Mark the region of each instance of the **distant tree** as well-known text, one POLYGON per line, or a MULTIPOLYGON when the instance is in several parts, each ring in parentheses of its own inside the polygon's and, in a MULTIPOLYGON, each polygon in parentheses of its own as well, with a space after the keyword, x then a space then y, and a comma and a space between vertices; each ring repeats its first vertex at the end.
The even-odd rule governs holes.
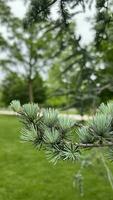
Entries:
MULTIPOLYGON (((66 67, 64 71, 65 75, 67 72, 67 78, 73 70, 72 80, 76 79, 75 88, 73 88, 71 84, 70 90, 68 86, 68 92, 64 87, 61 95, 65 95, 67 92, 71 97, 71 105, 81 107, 81 114, 86 110, 84 109, 90 100, 90 106, 96 107, 96 103, 97 104, 103 99, 104 95, 103 86, 102 86, 104 78, 104 74, 105 70, 101 70, 96 66, 98 62, 98 58, 94 55, 92 56, 90 51, 87 51, 88 47, 82 49, 80 45, 77 41, 76 33, 75 32, 74 37, 70 37, 73 44, 72 54, 69 57, 68 64, 65 57, 64 64, 66 67), (79 54, 83 58, 78 61, 76 59, 78 55, 78 51, 75 49, 80 49, 79 54), (75 58, 75 60, 72 65, 71 60, 75 58), (92 75, 95 76, 95 80, 92 80, 92 75), (101 77, 99 72, 101 71, 103 75, 101 77), (76 65, 75 70, 71 69, 76 65), (78 69, 77 65, 79 62, 79 69, 78 69), (75 72, 80 69, 81 70, 77 73, 75 72), (88 62, 88 67, 86 66, 88 62)), ((48 22, 54 21, 54 25, 53 29, 57 30, 58 28, 60 29, 59 34, 60 38, 62 32, 62 41, 68 41, 67 36, 63 31, 70 33, 70 29, 69 27, 71 22, 74 15, 79 14, 79 11, 83 13, 88 5, 90 9, 94 1, 77 0, 79 1, 63 0, 59 0, 61 1, 55 0, 51 1, 47 0, 45 1, 31 0, 30 2, 28 11, 26 15, 26 23, 29 25, 33 23, 38 23, 41 21, 50 21, 48 22), (54 20, 52 20, 51 15, 51 10, 56 3, 59 16, 54 20)), ((96 8, 95 26, 96 34, 96 49, 94 54, 97 52, 97 47, 102 39, 105 40, 107 37, 108 29, 109 25, 113 23, 112 16, 112 0, 95 0, 96 8)), ((112 96, 111 92, 111 85, 107 94, 109 93, 110 97, 112 96)), ((110 85, 109 84, 106 78, 106 86, 110 85)), ((69 82, 71 83, 71 78, 69 82)), ((58 89, 57 94, 58 96, 58 89)))
POLYGON ((5 64, 5 68, 3 69, 7 74, 7 71, 17 72, 21 75, 25 76, 26 81, 27 81, 29 97, 29 101, 32 102, 34 101, 34 94, 32 82, 37 73, 43 73, 43 75, 45 71, 44 71, 47 66, 46 61, 46 51, 48 51, 49 46, 49 42, 51 38, 51 34, 49 33, 43 36, 43 32, 39 31, 42 30, 43 24, 33 25, 28 29, 24 30, 22 21, 19 19, 15 18, 15 21, 12 27, 11 32, 8 37, 8 39, 10 51, 8 52, 7 59, 2 58, 2 64, 6 63, 5 64))
POLYGON ((61 30, 60 35, 58 31, 58 37, 56 41, 57 42, 56 46, 61 47, 60 52, 56 58, 53 62, 52 66, 49 71, 48 82, 49 89, 51 100, 57 98, 57 102, 60 98, 63 106, 65 105, 65 109, 76 107, 80 112, 83 115, 85 111, 91 110, 90 109, 90 107, 96 107, 96 103, 94 103, 98 100, 96 98, 95 82, 92 78, 92 74, 93 76, 95 71, 94 69, 93 56, 91 53, 91 48, 87 47, 88 46, 83 47, 81 46, 80 41, 80 37, 76 37, 75 27, 74 23, 70 23, 68 27, 68 28, 61 30), (54 85, 52 84, 54 81, 54 85), (93 94, 92 92, 93 89, 93 94), (65 101, 66 98, 66 103, 65 101))
MULTIPOLYGON (((29 102, 28 86, 28 82, 26 81, 26 77, 19 76, 18 74, 14 72, 11 72, 7 74, 3 81, 1 85, 1 96, 2 94, 1 100, 4 104, 4 105, 8 106, 12 100, 13 98, 18 99, 23 103, 29 102)), ((40 75, 37 73, 34 78, 33 77, 32 83, 34 94, 34 102, 36 102, 40 104, 43 104, 46 98, 46 89, 44 85, 44 83, 40 75)))
POLYGON ((100 101, 105 102, 106 102, 110 99, 113 99, 113 79, 112 81, 113 73, 113 12, 112 14, 113 1, 109 0, 110 1, 96 1, 96 12, 94 28, 95 32, 95 36, 93 46, 95 64, 95 68, 96 82, 97 88, 96 86, 97 93, 100 99, 100 101), (104 7, 103 5, 104 3, 104 7))
MULTIPOLYGON (((1 26, 0 33, 0 52, 2 55, 5 51, 6 55, 8 53, 6 53, 8 49, 8 43, 5 36, 4 35, 4 30, 8 30, 8 32, 10 28, 12 25, 13 17, 11 11, 11 10, 7 3, 7 0, 6 1, 2 0, 0 0, 0 28, 1 26)), ((3 61, 1 55, 0 58, 0 70, 2 66, 3 67, 5 62, 6 62, 7 59, 3 61)))

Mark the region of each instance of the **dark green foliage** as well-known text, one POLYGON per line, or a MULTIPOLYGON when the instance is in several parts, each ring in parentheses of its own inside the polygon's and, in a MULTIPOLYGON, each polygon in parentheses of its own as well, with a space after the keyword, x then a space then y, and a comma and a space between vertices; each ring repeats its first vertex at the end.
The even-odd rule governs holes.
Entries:
POLYGON ((26 15, 25 26, 32 23, 37 22, 44 20, 48 20, 51 13, 51 8, 56 4, 58 4, 58 12, 60 13, 59 17, 59 21, 64 23, 64 25, 68 26, 68 19, 69 19, 74 15, 75 15, 77 11, 75 11, 77 6, 80 6, 84 12, 86 5, 87 4, 88 4, 90 8, 92 1, 88 0, 76 0, 78 1, 72 0, 59 0, 61 1, 55 0, 36 0, 31 0, 30 3, 28 11, 26 15))
MULTIPOLYGON (((15 99, 19 99, 22 104, 28 102, 29 100, 28 88, 28 84, 26 78, 22 77, 18 75, 16 74, 18 73, 14 73, 10 72, 5 78, 1 86, 2 94, 2 101, 3 101, 5 105, 9 105, 10 102, 15 98, 15 99)), ((33 80, 33 86, 34 98, 34 102, 39 102, 37 103, 41 104, 45 101, 46 97, 46 89, 44 85, 44 83, 42 79, 39 74, 36 74, 36 75, 33 80)))
POLYGON ((95 42, 95 60, 97 64, 98 68, 94 71, 98 71, 96 73, 97 78, 96 82, 99 82, 98 93, 99 97, 102 102, 107 102, 110 98, 112 101, 113 97, 113 83, 112 79, 113 73, 113 49, 112 47, 113 43, 113 19, 112 9, 113 3, 112 1, 97 1, 97 5, 96 9, 97 11, 95 19, 95 29, 96 33, 95 42), (101 69, 101 65, 103 66, 101 69))
POLYGON ((95 40, 97 49, 98 48, 100 48, 101 42, 108 39, 109 38, 108 34, 108 30, 109 26, 113 24, 113 20, 112 11, 111 6, 112 8, 113 2, 110 0, 97 0, 96 3, 96 12, 97 10, 96 17, 96 21, 95 25, 96 35, 95 40))
POLYGON ((36 74, 33 80, 33 90, 34 98, 34 102, 38 102, 39 104, 43 104, 45 101, 47 97, 46 95, 46 91, 47 89, 44 82, 42 78, 39 74, 40 73, 36 73, 36 74))
POLYGON ((26 84, 23 78, 19 77, 16 73, 9 73, 4 80, 2 84, 2 100, 6 106, 7 105, 9 104, 12 99, 13 101, 14 96, 16 99, 20 99, 20 101, 24 103, 27 101, 28 101, 28 97, 26 89, 26 84))
POLYGON ((6 1, 2 0, 0 0, 0 23, 7 25, 10 25, 8 23, 12 22, 10 21, 11 19, 11 12, 10 8, 7 4, 7 0, 6 1))
POLYGON ((28 26, 29 21, 31 23, 32 21, 32 23, 37 21, 38 22, 43 21, 48 18, 49 13, 50 15, 50 10, 48 6, 48 5, 50 2, 50 0, 32 0, 30 5, 29 8, 26 18, 24 21, 24 27, 28 26))

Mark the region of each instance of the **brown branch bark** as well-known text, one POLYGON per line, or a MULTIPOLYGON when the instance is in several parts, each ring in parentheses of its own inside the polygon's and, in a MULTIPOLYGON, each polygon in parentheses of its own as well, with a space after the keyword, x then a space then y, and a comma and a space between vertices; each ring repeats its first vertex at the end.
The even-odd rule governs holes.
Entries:
POLYGON ((107 143, 98 144, 100 143, 95 144, 97 143, 92 144, 88 143, 87 144, 81 143, 74 143, 75 146, 83 148, 94 148, 98 147, 96 148, 107 147, 113 147, 113 142, 105 142, 107 143))

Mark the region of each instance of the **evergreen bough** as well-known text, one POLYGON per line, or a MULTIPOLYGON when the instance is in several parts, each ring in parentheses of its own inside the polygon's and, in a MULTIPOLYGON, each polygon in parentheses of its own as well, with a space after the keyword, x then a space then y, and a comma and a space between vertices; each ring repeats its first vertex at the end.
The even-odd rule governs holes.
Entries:
POLYGON ((70 118, 60 115, 57 110, 52 108, 46 109, 41 110, 37 104, 29 103, 22 106, 19 101, 15 100, 11 102, 11 107, 14 111, 18 113, 18 116, 23 125, 21 132, 21 139, 26 142, 32 142, 34 146, 38 149, 44 149, 48 158, 54 163, 61 159, 66 160, 70 160, 75 161, 83 159, 83 152, 94 148, 105 149, 108 153, 111 160, 113 159, 113 103, 111 102, 105 104, 101 104, 96 113, 86 124, 87 125, 82 125, 70 118))
POLYGON ((38 105, 33 103, 29 103, 22 106, 19 101, 15 100, 11 102, 11 107, 13 111, 17 112, 20 120, 23 125, 21 132, 21 140, 25 142, 31 142, 38 150, 43 149, 46 153, 47 158, 52 162, 56 164, 58 160, 70 160, 74 162, 79 162, 81 165, 78 171, 74 177, 73 186, 77 185, 81 195, 84 195, 83 188, 83 170, 87 167, 95 167, 95 163, 102 162, 102 168, 100 169, 105 170, 106 176, 113 190, 113 176, 111 171, 107 164, 108 160, 113 161, 113 103, 111 102, 106 104, 102 103, 98 109, 95 115, 84 125, 81 124, 68 117, 65 117, 59 114, 58 111, 52 108, 46 109, 40 109, 38 105), (86 150, 89 152, 86 155, 86 150))

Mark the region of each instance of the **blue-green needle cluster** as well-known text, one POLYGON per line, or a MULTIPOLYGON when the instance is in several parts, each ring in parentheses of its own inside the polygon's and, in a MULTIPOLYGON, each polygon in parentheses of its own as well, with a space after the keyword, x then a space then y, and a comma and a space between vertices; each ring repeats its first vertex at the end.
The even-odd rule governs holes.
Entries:
POLYGON ((21 132, 21 138, 23 141, 32 142, 38 150, 41 148, 45 150, 47 156, 52 162, 56 163, 60 159, 66 160, 68 159, 74 161, 79 160, 84 149, 101 148, 107 148, 108 152, 111 154, 113 146, 113 103, 111 102, 107 104, 101 104, 95 115, 92 119, 88 121, 86 125, 81 125, 69 117, 65 117, 59 114, 58 111, 52 108, 44 109, 41 110, 37 104, 29 103, 22 106, 19 101, 14 100, 11 104, 13 110, 18 113, 18 116, 23 125, 21 132))

